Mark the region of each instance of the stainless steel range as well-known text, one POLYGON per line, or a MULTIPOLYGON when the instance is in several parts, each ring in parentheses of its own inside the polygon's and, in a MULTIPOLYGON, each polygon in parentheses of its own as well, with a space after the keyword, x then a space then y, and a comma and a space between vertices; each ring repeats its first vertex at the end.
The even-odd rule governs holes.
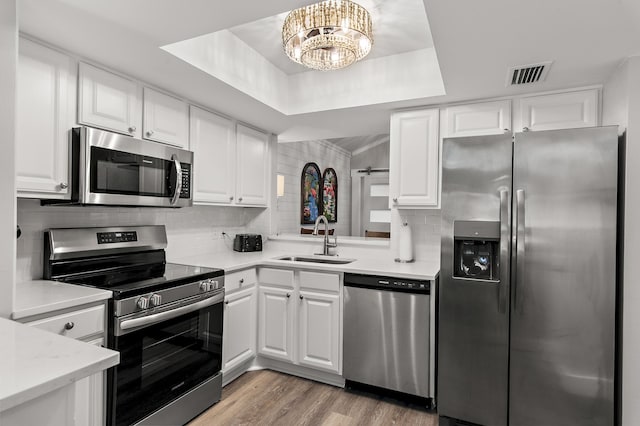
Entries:
POLYGON ((116 426, 135 424, 171 425, 184 424, 218 401, 221 394, 221 373, 224 283, 224 270, 168 263, 164 260, 167 240, 164 226, 137 226, 128 227, 51 229, 45 233, 44 262, 44 278, 111 290, 114 295, 110 305, 108 347, 120 352, 122 362, 107 373, 108 390, 107 424, 116 426))

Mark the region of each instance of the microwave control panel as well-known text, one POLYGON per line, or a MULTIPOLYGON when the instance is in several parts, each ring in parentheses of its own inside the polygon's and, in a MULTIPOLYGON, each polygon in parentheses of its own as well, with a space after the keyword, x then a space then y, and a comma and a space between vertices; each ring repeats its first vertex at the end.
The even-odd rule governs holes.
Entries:
POLYGON ((137 241, 137 231, 129 231, 127 232, 97 232, 97 238, 98 244, 103 244, 116 243, 137 241))
POLYGON ((190 194, 191 172, 191 165, 184 163, 181 165, 182 175, 182 185, 180 193, 180 198, 190 198, 190 194))

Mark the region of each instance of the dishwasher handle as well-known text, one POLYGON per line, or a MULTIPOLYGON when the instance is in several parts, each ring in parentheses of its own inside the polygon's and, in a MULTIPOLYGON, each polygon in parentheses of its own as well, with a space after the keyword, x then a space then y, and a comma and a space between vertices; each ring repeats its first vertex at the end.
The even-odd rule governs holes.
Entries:
POLYGON ((344 287, 353 287, 378 290, 394 292, 398 292, 420 294, 430 294, 431 288, 431 281, 425 280, 420 280, 390 277, 375 276, 355 274, 345 274, 344 283, 344 287))

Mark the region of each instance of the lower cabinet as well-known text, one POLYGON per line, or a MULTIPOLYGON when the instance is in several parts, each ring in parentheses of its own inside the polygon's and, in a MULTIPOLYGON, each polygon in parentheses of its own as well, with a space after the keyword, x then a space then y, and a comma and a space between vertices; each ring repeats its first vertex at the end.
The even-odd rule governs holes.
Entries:
POLYGON ((323 273, 304 271, 296 271, 262 268, 259 272, 258 340, 258 353, 262 356, 289 362, 294 364, 340 374, 341 370, 341 354, 342 336, 340 300, 341 300, 340 277, 338 273, 323 273))
POLYGON ((255 356, 256 352, 256 293, 255 284, 250 287, 230 292, 225 299, 225 305, 223 329, 223 352, 222 369, 223 373, 230 370, 255 356))
MULTIPOLYGON (((68 337, 77 339, 98 346, 104 345, 106 336, 106 307, 104 303, 93 305, 88 305, 68 310, 52 312, 34 317, 19 320, 28 325, 68 337)), ((73 418, 75 425, 94 426, 104 425, 106 421, 105 402, 106 404, 105 391, 106 382, 105 378, 106 370, 75 382, 73 418)))
MULTIPOLYGON (((105 421, 105 413, 103 400, 105 383, 104 378, 104 372, 99 372, 76 382, 74 419, 76 425, 102 425, 105 421)), ((103 337, 86 342, 98 346, 104 346, 104 341, 103 337)))
POLYGON ((338 294, 321 294, 301 290, 299 294, 300 308, 298 315, 298 364, 334 372, 339 372, 339 349, 341 340, 339 335, 340 327, 340 313, 339 304, 340 298, 338 294))

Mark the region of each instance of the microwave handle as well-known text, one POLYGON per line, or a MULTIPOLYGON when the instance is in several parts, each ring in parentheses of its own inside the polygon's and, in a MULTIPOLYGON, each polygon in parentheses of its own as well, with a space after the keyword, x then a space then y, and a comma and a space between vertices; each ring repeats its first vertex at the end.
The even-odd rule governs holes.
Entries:
POLYGON ((171 158, 174 164, 176 171, 176 184, 175 188, 174 193, 171 200, 171 205, 175 205, 179 198, 182 188, 182 170, 180 161, 178 159, 176 154, 173 154, 171 158))

